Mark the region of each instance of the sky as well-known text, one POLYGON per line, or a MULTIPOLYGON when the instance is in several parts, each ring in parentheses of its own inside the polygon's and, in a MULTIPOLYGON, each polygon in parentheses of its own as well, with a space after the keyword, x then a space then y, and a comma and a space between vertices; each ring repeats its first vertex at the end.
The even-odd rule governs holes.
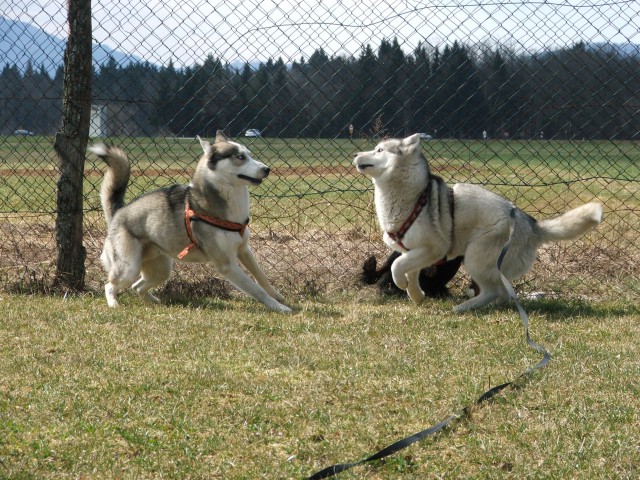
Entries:
MULTIPOLYGON (((209 54, 229 62, 252 62, 281 58, 287 63, 307 57, 320 47, 329 55, 358 55, 363 45, 370 44, 375 50, 383 39, 397 38, 405 53, 409 53, 420 43, 440 48, 457 40, 467 45, 507 46, 519 53, 534 52, 571 45, 581 40, 590 43, 640 44, 640 2, 636 1, 421 1, 328 1, 304 0, 300 2, 259 0, 92 0, 94 41, 159 65, 166 65, 171 59, 176 67, 200 64, 209 54)), ((54 35, 66 37, 66 0, 0 0, 0 15, 32 24, 54 35)))

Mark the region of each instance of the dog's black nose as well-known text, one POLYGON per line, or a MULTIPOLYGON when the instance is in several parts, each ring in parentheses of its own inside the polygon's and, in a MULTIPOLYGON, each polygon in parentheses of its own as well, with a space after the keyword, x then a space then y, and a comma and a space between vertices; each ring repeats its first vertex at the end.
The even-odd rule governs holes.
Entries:
POLYGON ((270 168, 268 167, 264 167, 263 170, 265 177, 269 175, 270 171, 270 168))

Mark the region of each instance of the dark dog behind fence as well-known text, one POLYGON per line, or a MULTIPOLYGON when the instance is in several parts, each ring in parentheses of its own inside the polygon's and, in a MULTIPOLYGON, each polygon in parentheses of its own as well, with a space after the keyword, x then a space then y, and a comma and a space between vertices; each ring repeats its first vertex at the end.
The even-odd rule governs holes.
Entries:
MULTIPOLYGON (((421 288, 427 297, 436 298, 449 296, 449 291, 447 285, 454 277, 458 271, 462 263, 463 257, 461 256, 440 264, 428 267, 421 270, 419 276, 419 283, 421 288)), ((376 257, 372 255, 364 261, 360 278, 362 283, 370 285, 377 284, 381 294, 390 296, 405 295, 405 292, 397 287, 393 281, 391 270, 391 266, 400 253, 394 251, 387 259, 383 265, 378 269, 376 257)))

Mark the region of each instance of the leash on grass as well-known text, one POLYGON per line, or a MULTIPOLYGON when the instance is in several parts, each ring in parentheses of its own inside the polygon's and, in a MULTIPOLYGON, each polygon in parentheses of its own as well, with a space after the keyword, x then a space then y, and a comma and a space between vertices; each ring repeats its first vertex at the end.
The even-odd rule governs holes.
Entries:
MULTIPOLYGON (((510 211, 510 228, 509 237, 501 252, 497 261, 497 265, 503 283, 510 297, 514 302, 519 313, 525 332, 526 343, 544 357, 538 363, 528 369, 514 380, 491 388, 486 391, 474 402, 476 406, 488 400, 509 386, 516 384, 518 380, 547 365, 552 358, 544 347, 531 339, 529 332, 529 319, 516 294, 511 282, 501 272, 502 263, 511 243, 515 225, 515 208, 510 211)), ((305 480, 318 480, 330 477, 356 466, 389 456, 425 438, 433 435, 442 430, 456 420, 467 417, 472 407, 467 406, 439 423, 408 437, 402 439, 380 450, 367 458, 355 462, 332 465, 321 470, 310 476, 305 480)))

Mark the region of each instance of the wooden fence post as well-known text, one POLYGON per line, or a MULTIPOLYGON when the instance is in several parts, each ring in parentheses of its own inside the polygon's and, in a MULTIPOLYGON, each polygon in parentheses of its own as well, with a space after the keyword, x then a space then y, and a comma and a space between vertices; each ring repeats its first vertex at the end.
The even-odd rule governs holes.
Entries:
POLYGON ((84 159, 88 141, 91 99, 92 55, 92 39, 91 0, 67 0, 69 34, 64 56, 62 130, 56 134, 54 148, 58 156, 60 174, 57 184, 57 206, 56 229, 57 256, 55 285, 77 290, 84 288, 84 280, 86 251, 82 243, 83 237, 83 189, 84 159))

